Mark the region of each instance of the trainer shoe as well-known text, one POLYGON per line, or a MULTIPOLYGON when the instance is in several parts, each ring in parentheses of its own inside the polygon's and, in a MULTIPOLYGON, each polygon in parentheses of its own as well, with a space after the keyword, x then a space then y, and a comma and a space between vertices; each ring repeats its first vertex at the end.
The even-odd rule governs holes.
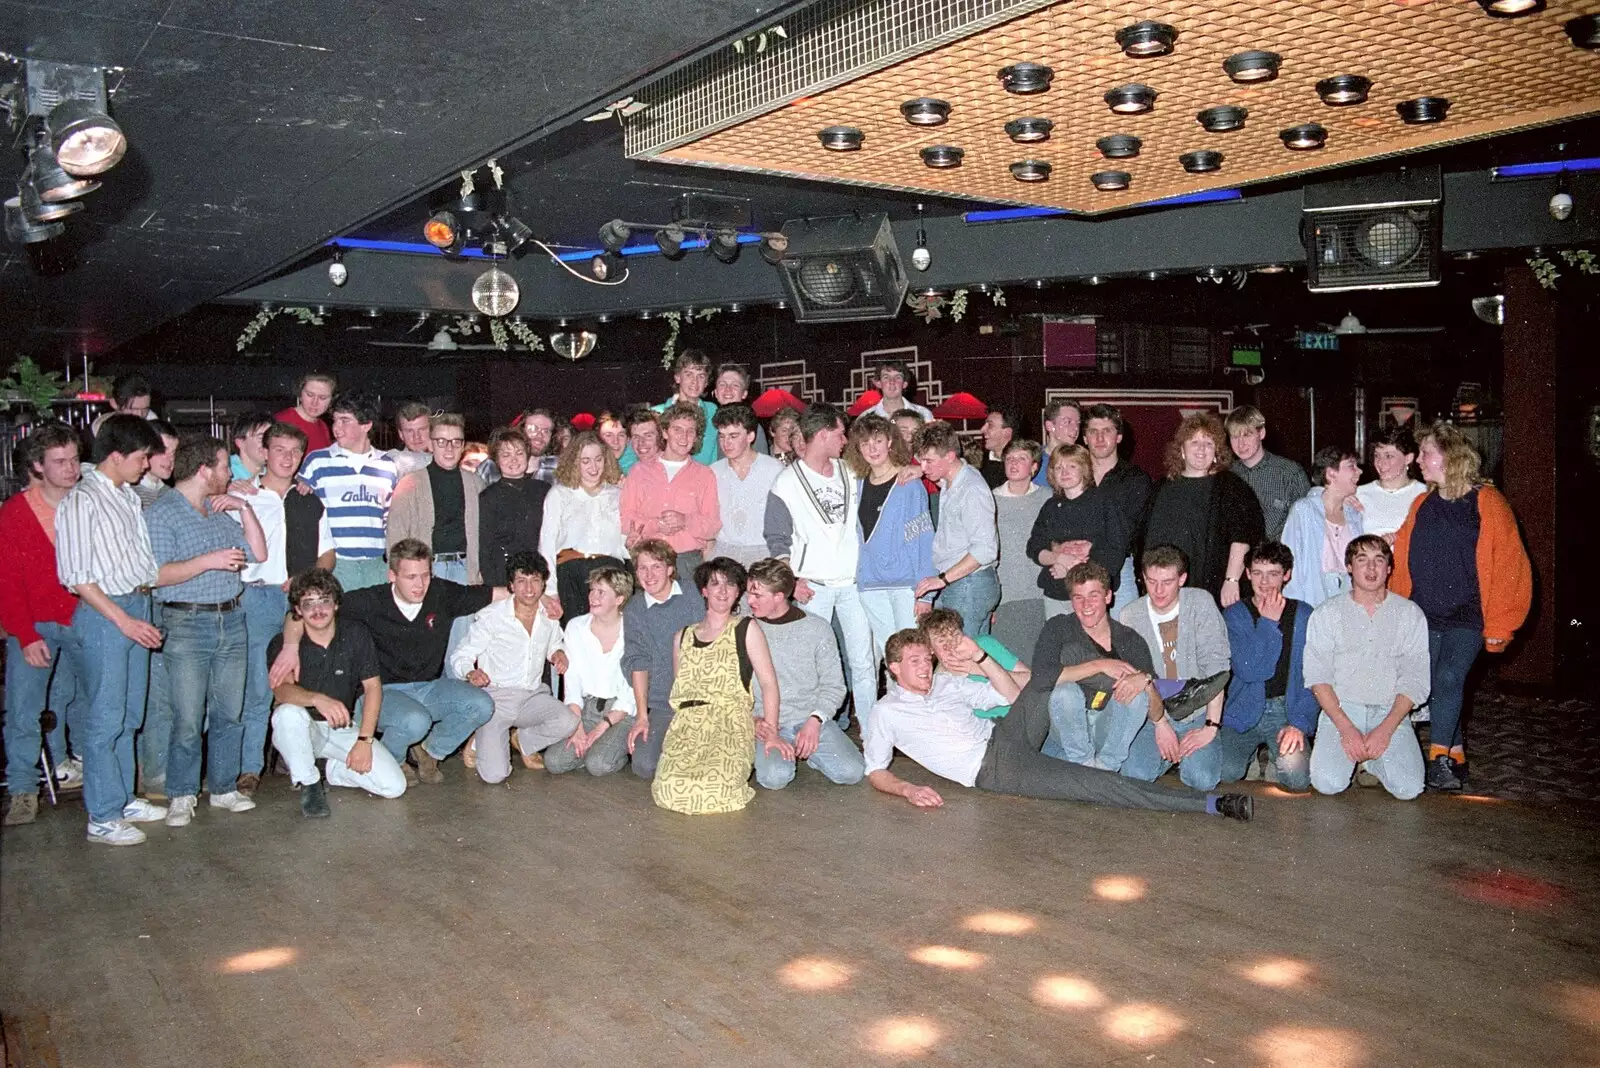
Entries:
POLYGON ((1425 774, 1425 783, 1428 790, 1453 792, 1462 790, 1462 783, 1453 770, 1452 762, 1447 755, 1441 754, 1428 762, 1425 774))
POLYGON ((239 776, 236 785, 236 791, 246 797, 252 797, 254 792, 259 786, 260 776, 254 773, 244 773, 239 776))
POLYGON ((307 818, 326 818, 332 815, 326 796, 326 783, 320 779, 318 781, 300 787, 300 806, 303 816, 307 818))
POLYGON ((3 826, 14 826, 32 823, 36 820, 38 809, 38 796, 34 794, 11 794, 10 803, 3 821, 3 826))
POLYGON ((168 815, 168 808, 152 804, 148 801, 142 798, 135 797, 125 805, 122 815, 122 819, 131 823, 159 822, 168 815))
POLYGON ((1250 821, 1253 817, 1253 797, 1247 794, 1227 793, 1218 795, 1216 805, 1218 814, 1224 817, 1241 821, 1250 821))
POLYGON ((402 761, 400 765, 407 788, 415 788, 420 782, 416 769, 408 762, 402 761))
POLYGON ((121 819, 103 822, 88 821, 86 837, 89 842, 117 846, 130 846, 140 844, 146 841, 146 836, 141 829, 121 819))
POLYGON ((439 767, 438 760, 429 753, 420 742, 411 746, 408 752, 410 763, 415 765, 417 778, 421 783, 432 784, 439 784, 444 781, 444 777, 439 767))
POLYGON ((64 790, 81 789, 83 781, 83 772, 81 759, 70 758, 59 763, 56 767, 56 784, 58 790, 64 790))
POLYGON ((1353 779, 1358 787, 1373 788, 1380 786, 1381 782, 1377 776, 1368 770, 1365 764, 1359 766, 1353 779))
POLYGON ((1231 671, 1224 670, 1206 678, 1190 680, 1175 694, 1164 702, 1165 711, 1173 720, 1181 720, 1190 714, 1204 707, 1215 697, 1224 691, 1231 677, 1231 671))
POLYGON ((216 808, 222 808, 235 813, 248 811, 257 807, 254 800, 240 792, 236 790, 220 794, 212 793, 209 797, 210 806, 216 808))
POLYGON ((176 828, 189 825, 193 818, 197 803, 197 795, 183 795, 172 799, 165 817, 165 825, 176 828))

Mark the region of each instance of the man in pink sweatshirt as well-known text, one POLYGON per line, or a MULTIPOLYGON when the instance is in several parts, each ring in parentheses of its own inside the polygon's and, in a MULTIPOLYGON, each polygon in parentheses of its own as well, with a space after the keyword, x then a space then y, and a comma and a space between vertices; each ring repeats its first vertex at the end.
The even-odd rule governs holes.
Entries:
POLYGON ((622 482, 620 508, 626 543, 631 548, 640 541, 658 538, 667 541, 677 553, 679 573, 690 577, 721 529, 716 479, 709 467, 691 459, 705 430, 704 413, 694 404, 678 403, 660 414, 658 426, 636 421, 629 429, 639 459, 622 482), (659 443, 664 428, 665 444, 659 443))

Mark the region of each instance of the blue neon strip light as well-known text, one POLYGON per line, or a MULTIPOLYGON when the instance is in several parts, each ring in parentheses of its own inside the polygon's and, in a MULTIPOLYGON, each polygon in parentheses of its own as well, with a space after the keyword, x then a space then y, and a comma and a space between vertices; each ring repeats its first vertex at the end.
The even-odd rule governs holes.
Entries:
POLYGON ((1600 157, 1585 158, 1509 165, 1492 168, 1492 178, 1515 178, 1545 176, 1568 172, 1591 171, 1600 170, 1600 157))
MULTIPOLYGON (((443 251, 427 243, 346 237, 337 237, 326 242, 327 247, 422 255, 446 255, 443 251)), ((604 249, 592 248, 559 254, 556 258, 563 262, 587 261, 603 253, 604 249)), ((659 247, 652 242, 626 246, 620 250, 623 256, 659 254, 659 247)), ((705 248, 710 242, 700 238, 686 238, 681 247, 685 252, 705 248)), ((759 233, 738 233, 737 240, 740 245, 758 244, 762 239, 759 233)), ((480 248, 467 247, 457 255, 465 258, 490 259, 480 248)))
POLYGON ((1150 202, 1139 207, 1165 206, 1232 201, 1242 199, 1243 195, 1238 189, 1219 189, 1202 191, 1165 198, 1150 202))
MULTIPOLYGON (((1040 207, 1019 207, 1014 208, 977 210, 964 213, 963 218, 967 224, 1013 221, 1029 219, 1059 217, 1074 214, 1063 209, 1040 207)), ((1162 207, 1178 205, 1230 201, 1242 199, 1242 193, 1235 189, 1219 189, 1179 195, 1150 202, 1136 207, 1162 207)))

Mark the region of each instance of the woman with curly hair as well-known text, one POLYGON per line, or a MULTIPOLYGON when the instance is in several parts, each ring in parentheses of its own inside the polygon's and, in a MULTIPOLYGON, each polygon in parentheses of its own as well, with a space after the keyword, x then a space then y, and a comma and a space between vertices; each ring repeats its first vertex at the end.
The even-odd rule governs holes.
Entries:
POLYGON ((627 568, 620 508, 620 482, 622 477, 616 458, 594 430, 577 433, 562 453, 555 470, 553 486, 544 503, 538 550, 555 569, 557 592, 565 619, 573 619, 587 611, 589 572, 601 567, 627 568))
POLYGON ((1245 556, 1251 546, 1265 539, 1263 513, 1256 495, 1245 482, 1229 470, 1232 456, 1222 421, 1213 413, 1204 412, 1188 415, 1180 423, 1166 449, 1166 478, 1155 486, 1149 500, 1137 545, 1141 556, 1145 547, 1172 545, 1183 551, 1190 563, 1188 585, 1210 591, 1224 608, 1239 600, 1245 556))

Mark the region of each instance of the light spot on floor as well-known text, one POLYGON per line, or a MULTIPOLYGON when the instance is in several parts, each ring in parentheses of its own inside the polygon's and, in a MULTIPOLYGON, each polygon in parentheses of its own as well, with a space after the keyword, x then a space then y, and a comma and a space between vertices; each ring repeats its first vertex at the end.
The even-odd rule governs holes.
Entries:
POLYGON ((967 930, 980 933, 1007 935, 1019 935, 1034 930, 1037 924, 1033 918, 1022 914, 998 911, 989 911, 975 914, 967 917, 963 925, 967 930))
POLYGON ((1113 875, 1096 878, 1092 886, 1095 895, 1105 900, 1123 902, 1138 900, 1144 897, 1147 889, 1146 881, 1140 877, 1128 875, 1113 875))
POLYGON ((225 959, 219 966, 218 970, 225 974, 246 974, 279 968, 292 963, 298 956, 298 950, 292 947, 271 947, 241 953, 225 959))
POLYGON ((1280 1025, 1261 1032, 1252 1041, 1252 1047, 1266 1068, 1360 1068, 1368 1063, 1366 1044, 1358 1034, 1340 1029, 1291 1025, 1280 1025))
POLYGON ((1051 1007, 1070 1010, 1084 1010, 1097 1008, 1105 1003, 1106 998, 1094 984, 1078 976, 1064 975, 1049 975, 1041 978, 1033 985, 1032 996, 1036 1002, 1051 1007))
POLYGON ((1106 1034, 1113 1039, 1138 1048, 1148 1048, 1168 1042, 1185 1027, 1184 1020, 1165 1007, 1149 1003, 1131 1003, 1112 1009, 1102 1017, 1102 1025, 1106 1034))
POLYGON ((982 966, 987 959, 984 954, 954 947, 938 945, 930 945, 913 950, 909 955, 913 961, 930 966, 954 970, 970 970, 982 966))
POLYGON ((778 970, 778 978, 783 984, 799 990, 814 991, 835 989, 847 985, 854 973, 854 968, 841 962, 822 957, 801 957, 790 962, 778 970))
POLYGON ((1260 985, 1279 989, 1299 986, 1308 978, 1312 971, 1310 963, 1292 958, 1270 958, 1239 968, 1240 973, 1249 980, 1260 985))
POLYGON ((924 1017, 891 1017, 870 1025, 863 1044, 870 1050, 882 1055, 894 1057, 921 1057, 932 1051, 941 1037, 940 1028, 932 1021, 924 1017))

